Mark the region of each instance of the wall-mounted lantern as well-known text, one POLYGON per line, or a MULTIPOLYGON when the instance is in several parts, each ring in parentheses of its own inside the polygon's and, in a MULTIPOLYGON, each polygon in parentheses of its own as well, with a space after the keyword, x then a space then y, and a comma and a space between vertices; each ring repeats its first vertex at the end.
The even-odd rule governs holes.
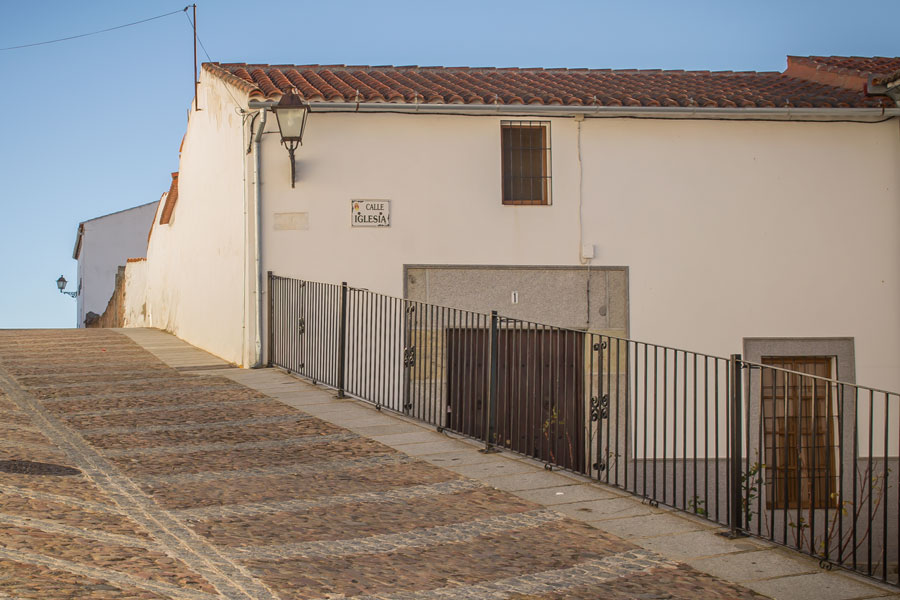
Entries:
POLYGON ((295 188, 295 164, 294 153, 296 148, 301 145, 309 110, 309 105, 303 101, 294 89, 291 93, 284 94, 278 103, 273 107, 276 117, 281 137, 281 142, 287 149, 290 157, 291 171, 291 186, 295 188))
POLYGON ((78 291, 73 292, 65 291, 65 288, 67 284, 67 280, 61 275, 56 281, 58 289, 62 293, 70 296, 74 298, 78 296, 78 291))

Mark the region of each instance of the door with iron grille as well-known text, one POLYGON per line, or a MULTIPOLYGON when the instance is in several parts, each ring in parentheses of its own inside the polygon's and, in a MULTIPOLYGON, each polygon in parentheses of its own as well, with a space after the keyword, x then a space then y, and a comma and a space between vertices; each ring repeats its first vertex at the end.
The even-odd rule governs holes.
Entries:
POLYGON ((446 362, 447 370, 446 393, 447 427, 456 432, 479 439, 484 439, 487 428, 487 412, 489 397, 489 382, 490 362, 489 351, 490 330, 482 328, 451 328, 446 330, 446 362))
MULTIPOLYGON (((498 374, 495 444, 555 465, 579 471, 583 470, 585 461, 584 356, 584 335, 580 332, 552 329, 523 328, 500 330, 498 336, 498 374)), ((488 415, 490 359, 484 349, 489 348, 490 331, 485 329, 448 329, 447 342, 448 370, 448 428, 483 440, 488 415)))
POLYGON ((761 379, 763 440, 766 471, 766 501, 769 509, 820 508, 833 508, 837 478, 835 433, 838 428, 837 413, 831 387, 826 381, 794 374, 801 373, 823 378, 831 377, 833 357, 813 356, 793 356, 789 357, 762 357, 761 363, 778 369, 763 369, 761 379))

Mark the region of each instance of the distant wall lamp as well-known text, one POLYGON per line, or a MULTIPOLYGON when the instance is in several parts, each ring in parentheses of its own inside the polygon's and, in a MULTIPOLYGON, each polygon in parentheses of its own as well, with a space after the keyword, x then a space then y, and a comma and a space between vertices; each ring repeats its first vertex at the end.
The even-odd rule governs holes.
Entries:
POLYGON ((56 281, 58 289, 62 293, 70 296, 74 298, 78 296, 78 291, 73 292, 65 291, 65 288, 67 284, 67 280, 62 275, 56 281))
POLYGON ((273 107, 276 117, 281 137, 281 142, 287 149, 290 157, 291 173, 291 186, 295 188, 295 162, 294 153, 296 148, 301 145, 309 110, 309 105, 303 102, 296 90, 283 95, 277 105, 273 107))

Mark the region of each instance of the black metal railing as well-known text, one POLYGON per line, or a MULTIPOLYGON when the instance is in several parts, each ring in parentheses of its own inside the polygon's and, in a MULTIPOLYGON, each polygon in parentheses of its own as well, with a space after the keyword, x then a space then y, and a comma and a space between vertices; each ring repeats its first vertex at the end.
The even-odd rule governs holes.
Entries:
POLYGON ((339 396, 349 395, 447 430, 543 461, 547 467, 569 470, 636 494, 652 504, 667 505, 727 526, 732 535, 755 535, 820 558, 822 566, 840 565, 897 586, 900 504, 900 398, 897 394, 831 379, 827 356, 748 362, 736 354, 727 358, 607 335, 391 297, 358 288, 278 277, 269 273, 269 363, 336 389, 339 396))
MULTIPOLYGON (((759 363, 743 361, 743 393, 750 398, 747 427, 748 442, 744 451, 742 531, 800 550, 820 559, 823 566, 839 565, 898 586, 898 549, 900 545, 900 469, 900 396, 895 393, 839 381, 815 372, 818 359, 806 358, 803 373, 782 367, 778 360, 759 363)), ((828 373, 827 364, 819 373, 828 373)))

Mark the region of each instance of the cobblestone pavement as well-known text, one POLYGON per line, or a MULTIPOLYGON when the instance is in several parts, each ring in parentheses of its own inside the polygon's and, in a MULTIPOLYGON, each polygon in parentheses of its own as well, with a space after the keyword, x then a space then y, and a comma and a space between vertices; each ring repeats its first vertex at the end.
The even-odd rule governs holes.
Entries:
POLYGON ((525 500, 413 458, 217 376, 185 374, 166 366, 125 336, 110 330, 0 331, 0 461, 34 461, 76 468, 81 474, 59 475, 0 472, 0 598, 175 599, 368 599, 417 600, 577 598, 753 598, 759 596, 525 500))

